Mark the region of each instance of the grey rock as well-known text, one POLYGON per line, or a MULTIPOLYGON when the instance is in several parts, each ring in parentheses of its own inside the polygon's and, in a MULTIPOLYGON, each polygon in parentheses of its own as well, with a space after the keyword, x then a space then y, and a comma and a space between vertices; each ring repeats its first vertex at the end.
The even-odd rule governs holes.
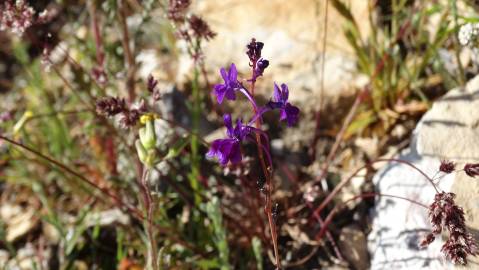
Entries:
MULTIPOLYGON (((479 75, 468 83, 465 89, 452 89, 442 98, 434 103, 433 107, 426 113, 418 124, 413 134, 411 147, 400 154, 397 158, 408 161, 422 170, 431 177, 437 173, 441 159, 447 159, 457 162, 458 169, 466 162, 477 162, 479 157, 479 93, 479 75)), ((426 209, 403 200, 385 197, 381 197, 374 210, 373 229, 368 238, 369 244, 369 250, 372 256, 371 269, 455 269, 456 267, 446 261, 440 251, 443 241, 439 237, 426 249, 419 249, 418 244, 426 233, 430 230, 430 226, 426 209)), ((374 182, 381 193, 400 196, 415 200, 427 205, 431 203, 435 194, 434 188, 425 179, 421 174, 411 168, 401 164, 387 164, 374 178, 374 182)), ((439 186, 441 190, 453 192, 457 194, 456 203, 465 209, 466 223, 476 237, 479 229, 479 182, 466 176, 462 171, 442 177, 439 186)), ((469 258, 469 264, 467 269, 478 269, 477 258, 469 258)))

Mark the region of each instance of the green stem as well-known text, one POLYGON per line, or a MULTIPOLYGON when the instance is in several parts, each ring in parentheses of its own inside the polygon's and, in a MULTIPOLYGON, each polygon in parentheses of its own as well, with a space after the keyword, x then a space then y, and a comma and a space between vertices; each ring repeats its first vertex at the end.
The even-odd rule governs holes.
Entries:
MULTIPOLYGON (((192 163, 190 175, 190 183, 192 188, 195 192, 195 204, 197 205, 201 203, 201 198, 198 194, 199 188, 199 184, 198 180, 200 175, 199 148, 199 143, 197 135, 193 135, 195 136, 191 136, 191 161, 192 163)), ((201 98, 199 88, 199 70, 197 65, 195 65, 194 72, 194 77, 192 83, 192 87, 193 105, 191 110, 192 112, 192 130, 194 134, 198 134, 199 130, 201 110, 201 98)))
MULTIPOLYGON (((454 49, 456 60, 458 65, 459 77, 459 82, 461 86, 465 85, 466 78, 462 63, 460 56, 460 52, 461 48, 459 44, 459 42, 458 35, 453 35, 454 37, 454 49)), ((454 25, 455 29, 459 29, 458 14, 457 9, 457 5, 456 1, 450 1, 451 5, 451 7, 454 19, 454 25)))
POLYGON ((149 173, 149 169, 145 167, 143 170, 143 172, 141 180, 141 184, 144 191, 144 206, 146 213, 146 217, 147 217, 145 226, 147 237, 149 241, 148 256, 147 263, 148 269, 154 270, 158 270, 157 259, 157 254, 158 254, 154 231, 153 216, 154 206, 149 188, 147 182, 149 173))

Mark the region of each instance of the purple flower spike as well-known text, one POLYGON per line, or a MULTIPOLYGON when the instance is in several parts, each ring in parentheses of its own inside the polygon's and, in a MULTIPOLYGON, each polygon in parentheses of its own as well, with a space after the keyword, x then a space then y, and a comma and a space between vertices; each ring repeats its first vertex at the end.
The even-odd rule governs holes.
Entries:
POLYGON ((225 97, 230 100, 234 100, 236 99, 235 92, 237 90, 241 87, 237 79, 237 70, 235 64, 231 64, 228 74, 227 74, 225 69, 223 68, 222 67, 220 71, 222 78, 223 76, 224 84, 218 84, 214 86, 214 91, 217 97, 217 100, 220 105, 225 97))
POLYGON ((241 142, 248 134, 250 132, 248 128, 241 123, 241 120, 238 119, 237 123, 234 129, 232 123, 231 115, 227 114, 224 117, 224 123, 227 129, 227 134, 228 138, 224 139, 219 139, 212 142, 209 152, 205 155, 209 158, 217 157, 221 165, 225 166, 230 160, 232 164, 237 164, 241 162, 242 158, 240 146, 241 142))
POLYGON ((291 105, 288 101, 289 94, 289 90, 286 84, 281 84, 281 90, 275 82, 274 87, 273 99, 268 104, 269 107, 273 109, 280 109, 280 121, 286 120, 289 127, 294 125, 298 120, 300 111, 298 107, 291 105))

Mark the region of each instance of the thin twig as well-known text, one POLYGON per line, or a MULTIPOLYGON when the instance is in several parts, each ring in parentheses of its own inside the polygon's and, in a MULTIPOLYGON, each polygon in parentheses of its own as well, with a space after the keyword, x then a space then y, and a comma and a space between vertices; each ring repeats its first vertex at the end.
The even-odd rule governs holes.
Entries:
MULTIPOLYGON (((320 92, 318 104, 318 108, 316 114, 316 125, 312 148, 311 153, 311 159, 314 159, 316 155, 316 146, 319 140, 319 134, 321 118, 321 113, 323 109, 324 105, 324 79, 326 51, 327 32, 328 18, 328 14, 329 0, 325 0, 324 3, 325 13, 323 25, 323 35, 322 46, 321 57, 320 80, 320 92)), ((319 2, 318 1, 316 5, 319 6, 319 2)), ((317 8, 319 13, 318 6, 317 8)), ((316 69, 314 64, 313 68, 314 67, 316 69)))
POLYGON ((439 191, 433 180, 426 174, 416 166, 409 162, 404 160, 391 158, 392 159, 377 159, 366 164, 357 169, 356 171, 347 178, 340 182, 326 198, 316 209, 313 213, 313 215, 319 214, 334 197, 338 194, 340 190, 350 182, 353 178, 355 176, 362 170, 371 166, 376 163, 381 162, 394 162, 403 164, 408 166, 419 172, 423 176, 425 177, 427 181, 431 183, 437 193, 439 191))
MULTIPOLYGON (((43 154, 38 151, 27 146, 21 143, 8 138, 4 136, 0 135, 0 139, 7 141, 7 142, 25 150, 39 157, 44 159, 53 164, 72 175, 75 176, 87 184, 100 191, 105 195, 111 198, 116 204, 118 206, 125 208, 136 216, 137 219, 143 220, 144 218, 140 211, 135 207, 128 204, 119 199, 116 195, 113 194, 107 189, 99 186, 81 174, 70 168, 66 165, 50 157, 43 154)), ((104 200, 104 198, 100 196, 99 199, 104 200)))
POLYGON ((118 13, 120 25, 122 32, 122 44, 124 52, 124 56, 127 67, 127 71, 126 88, 128 92, 128 100, 130 104, 134 101, 136 97, 135 88, 135 81, 136 67, 135 60, 130 47, 130 42, 128 26, 126 22, 126 7, 124 1, 120 1, 120 5, 118 13))
POLYGON ((384 194, 373 192, 368 192, 370 193, 365 193, 358 195, 357 195, 341 204, 335 206, 331 212, 328 215, 325 220, 324 225, 319 232, 316 237, 317 240, 321 239, 324 234, 326 231, 327 226, 331 223, 332 219, 341 206, 342 207, 352 201, 359 199, 375 197, 377 196, 388 197, 405 200, 414 204, 418 205, 427 209, 429 207, 426 205, 411 199, 399 196, 394 195, 384 194))

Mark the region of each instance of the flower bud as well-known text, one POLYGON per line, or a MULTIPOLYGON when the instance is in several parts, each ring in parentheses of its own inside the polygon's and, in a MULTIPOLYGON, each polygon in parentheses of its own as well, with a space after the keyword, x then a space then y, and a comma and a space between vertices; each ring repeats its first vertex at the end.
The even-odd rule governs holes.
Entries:
POLYGON ((136 140, 135 143, 136 148, 138 156, 141 162, 145 164, 146 162, 148 153, 147 152, 140 141, 141 140, 136 140))
POLYGON ((146 166, 150 168, 154 166, 157 161, 157 154, 156 149, 145 149, 141 141, 136 139, 135 144, 140 161, 146 166))
POLYGON ((479 163, 475 163, 477 164, 467 164, 464 166, 464 170, 467 175, 471 177, 474 177, 479 176, 479 163))
POLYGON ((140 128, 139 133, 140 140, 143 146, 146 150, 150 150, 155 149, 156 143, 156 136, 154 128, 154 121, 153 117, 149 116, 147 116, 147 120, 144 116, 142 116, 141 120, 142 124, 143 122, 145 123, 145 127, 140 128))

